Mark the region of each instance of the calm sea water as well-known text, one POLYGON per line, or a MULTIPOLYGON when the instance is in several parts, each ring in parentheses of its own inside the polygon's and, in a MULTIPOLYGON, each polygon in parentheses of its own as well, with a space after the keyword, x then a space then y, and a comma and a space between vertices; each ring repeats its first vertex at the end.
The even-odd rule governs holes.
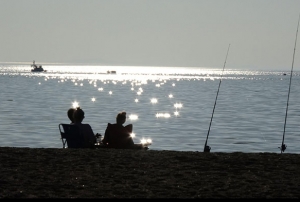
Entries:
POLYGON ((107 123, 114 123, 116 114, 121 111, 126 111, 128 115, 127 124, 132 123, 135 135, 134 142, 139 143, 143 137, 152 139, 151 150, 202 151, 208 134, 208 144, 211 148, 211 152, 272 152, 279 153, 283 137, 287 148, 284 153, 300 153, 300 75, 298 71, 293 73, 286 124, 284 128, 287 104, 290 76, 290 70, 286 70, 287 75, 283 76, 284 71, 245 71, 225 69, 222 77, 222 69, 194 68, 178 68, 138 67, 78 66, 42 66, 48 71, 44 73, 30 73, 31 66, 1 65, 0 70, 0 146, 40 148, 63 148, 58 127, 58 123, 69 123, 67 116, 67 111, 76 101, 85 112, 84 122, 91 125, 95 133, 104 134, 107 123), (115 70, 117 74, 107 74, 105 72, 115 70), (218 97, 217 92, 220 81, 221 81, 218 97), (213 112, 216 95, 217 101, 213 112))

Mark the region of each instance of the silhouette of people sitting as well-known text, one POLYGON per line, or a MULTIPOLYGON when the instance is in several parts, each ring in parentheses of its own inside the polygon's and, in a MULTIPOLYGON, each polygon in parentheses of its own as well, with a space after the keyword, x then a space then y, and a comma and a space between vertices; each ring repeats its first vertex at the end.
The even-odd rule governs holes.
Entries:
POLYGON ((74 108, 70 108, 67 112, 68 117, 70 120, 72 125, 74 122, 74 116, 73 116, 76 109, 74 108))
POLYGON ((121 112, 117 114, 116 119, 116 123, 114 124, 108 123, 103 140, 103 145, 109 148, 114 148, 123 149, 132 148, 134 147, 134 143, 132 138, 131 135, 133 127, 132 124, 128 124, 127 126, 123 126, 123 125, 126 121, 126 112, 121 112))
POLYGON ((98 133, 95 135, 90 125, 88 124, 83 124, 82 122, 85 117, 84 115, 84 111, 79 107, 77 107, 74 112, 73 115, 74 121, 74 125, 78 126, 83 136, 84 140, 84 147, 87 148, 92 148, 95 146, 96 140, 96 136, 99 135, 98 133))

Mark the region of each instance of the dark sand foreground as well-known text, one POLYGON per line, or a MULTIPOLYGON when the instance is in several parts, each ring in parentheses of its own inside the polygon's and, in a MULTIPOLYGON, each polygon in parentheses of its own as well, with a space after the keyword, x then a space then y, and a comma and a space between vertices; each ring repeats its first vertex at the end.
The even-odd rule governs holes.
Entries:
POLYGON ((92 149, 22 148, 0 147, 0 198, 7 198, 300 198, 300 154, 260 153, 213 153, 168 151, 138 150, 92 149))

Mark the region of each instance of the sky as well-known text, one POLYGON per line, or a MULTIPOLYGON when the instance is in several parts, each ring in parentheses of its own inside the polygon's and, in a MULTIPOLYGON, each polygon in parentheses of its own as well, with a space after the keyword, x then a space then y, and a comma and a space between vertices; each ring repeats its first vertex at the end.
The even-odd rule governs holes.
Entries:
POLYGON ((159 66, 182 67, 223 67, 226 63, 226 68, 243 69, 276 70, 300 70, 300 44, 296 43, 297 29, 300 12, 300 0, 0 0, 0 63, 12 63, 31 64, 34 59, 37 64, 75 64, 125 66, 159 66), (229 47, 227 59, 226 55, 229 47))

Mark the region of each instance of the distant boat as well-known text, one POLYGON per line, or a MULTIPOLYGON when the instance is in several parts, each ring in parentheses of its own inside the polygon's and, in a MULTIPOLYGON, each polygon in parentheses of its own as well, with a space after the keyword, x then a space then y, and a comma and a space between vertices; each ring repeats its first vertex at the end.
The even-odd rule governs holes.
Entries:
POLYGON ((30 72, 45 72, 47 71, 43 69, 41 64, 40 66, 39 64, 39 66, 35 64, 35 62, 33 59, 33 64, 30 66, 34 68, 30 70, 32 71, 30 72))
POLYGON ((107 71, 107 74, 116 74, 116 71, 107 71))

